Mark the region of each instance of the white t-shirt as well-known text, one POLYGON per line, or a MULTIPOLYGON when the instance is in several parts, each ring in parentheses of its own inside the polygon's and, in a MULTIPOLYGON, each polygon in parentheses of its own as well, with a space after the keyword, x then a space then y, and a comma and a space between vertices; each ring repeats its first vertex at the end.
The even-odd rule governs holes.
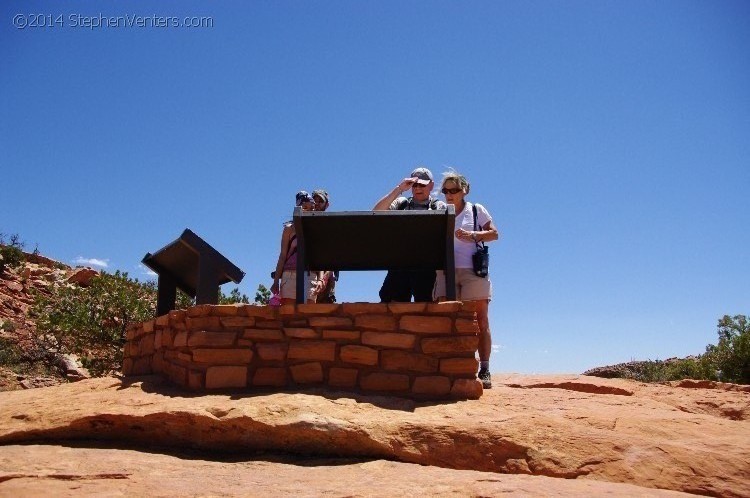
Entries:
MULTIPOLYGON (((462 241, 455 237, 454 231, 454 246, 455 268, 473 268, 472 255, 476 252, 477 248, 476 244, 472 241, 466 242, 462 241)), ((462 212, 456 214, 455 225, 455 230, 462 228, 467 231, 475 231, 474 226, 472 204, 467 201, 462 212)), ((482 231, 485 224, 492 220, 492 218, 486 209, 480 204, 475 204, 477 208, 477 226, 476 231, 482 231)))

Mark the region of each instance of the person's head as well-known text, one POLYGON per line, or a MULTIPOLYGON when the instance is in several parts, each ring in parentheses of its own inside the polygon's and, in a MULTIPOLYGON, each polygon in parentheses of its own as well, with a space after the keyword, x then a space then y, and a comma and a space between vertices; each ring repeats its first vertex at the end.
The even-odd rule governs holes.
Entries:
POLYGON ((321 189, 317 189, 312 192, 312 197, 314 201, 314 209, 317 211, 325 211, 329 206, 329 195, 325 190, 321 189))
POLYGON ((304 191, 299 191, 296 195, 296 206, 302 207, 303 211, 310 211, 314 209, 314 202, 312 196, 308 192, 304 191))
POLYGON ((464 202, 464 197, 470 192, 470 185, 468 181, 465 177, 454 170, 451 170, 444 173, 441 185, 441 191, 444 195, 446 200, 446 204, 453 204, 458 209, 462 207, 464 202))
POLYGON ((422 202, 427 201, 434 186, 433 176, 430 170, 425 167, 418 167, 411 172, 410 177, 417 179, 412 185, 412 196, 415 201, 422 202))

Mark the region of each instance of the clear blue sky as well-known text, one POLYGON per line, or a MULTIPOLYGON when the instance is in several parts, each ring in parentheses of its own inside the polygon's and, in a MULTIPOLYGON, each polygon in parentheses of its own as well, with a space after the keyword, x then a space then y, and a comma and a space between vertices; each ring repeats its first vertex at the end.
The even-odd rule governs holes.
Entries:
MULTIPOLYGON (((6 0, 0 6, 0 233, 18 233, 29 245, 60 261, 101 260, 107 271, 123 270, 140 279, 149 278, 139 263, 145 253, 163 247, 188 226, 248 273, 239 288, 252 298, 259 282, 270 286, 269 273, 276 262, 282 221, 290 217, 296 190, 327 187, 335 210, 367 210, 415 166, 423 163, 437 175, 452 165, 473 182, 469 199, 487 206, 503 236, 491 245, 493 372, 579 372, 603 364, 697 354, 716 339, 716 321, 724 314, 750 314, 750 3, 746 1, 377 1, 30 1, 6 0), (210 17, 213 28, 153 27, 153 17, 210 17)), ((337 297, 344 301, 375 301, 383 273, 343 273, 337 297)))

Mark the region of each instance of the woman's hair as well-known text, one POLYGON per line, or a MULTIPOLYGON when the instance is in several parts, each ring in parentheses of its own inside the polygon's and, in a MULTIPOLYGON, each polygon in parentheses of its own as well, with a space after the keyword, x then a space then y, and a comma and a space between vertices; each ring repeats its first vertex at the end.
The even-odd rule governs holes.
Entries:
POLYGON ((466 177, 462 175, 456 171, 452 168, 450 168, 449 171, 442 173, 443 178, 442 180, 440 189, 444 188, 446 182, 451 181, 455 183, 460 188, 464 190, 465 194, 468 194, 470 190, 470 185, 466 177))

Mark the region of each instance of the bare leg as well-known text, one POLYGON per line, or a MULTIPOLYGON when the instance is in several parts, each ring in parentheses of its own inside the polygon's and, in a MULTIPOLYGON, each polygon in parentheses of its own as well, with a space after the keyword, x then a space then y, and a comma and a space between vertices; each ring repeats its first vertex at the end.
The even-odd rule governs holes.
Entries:
POLYGON ((480 361, 489 361, 491 352, 492 344, 488 313, 489 301, 487 300, 472 301, 477 304, 477 318, 480 332, 479 335, 479 344, 478 349, 480 361))

